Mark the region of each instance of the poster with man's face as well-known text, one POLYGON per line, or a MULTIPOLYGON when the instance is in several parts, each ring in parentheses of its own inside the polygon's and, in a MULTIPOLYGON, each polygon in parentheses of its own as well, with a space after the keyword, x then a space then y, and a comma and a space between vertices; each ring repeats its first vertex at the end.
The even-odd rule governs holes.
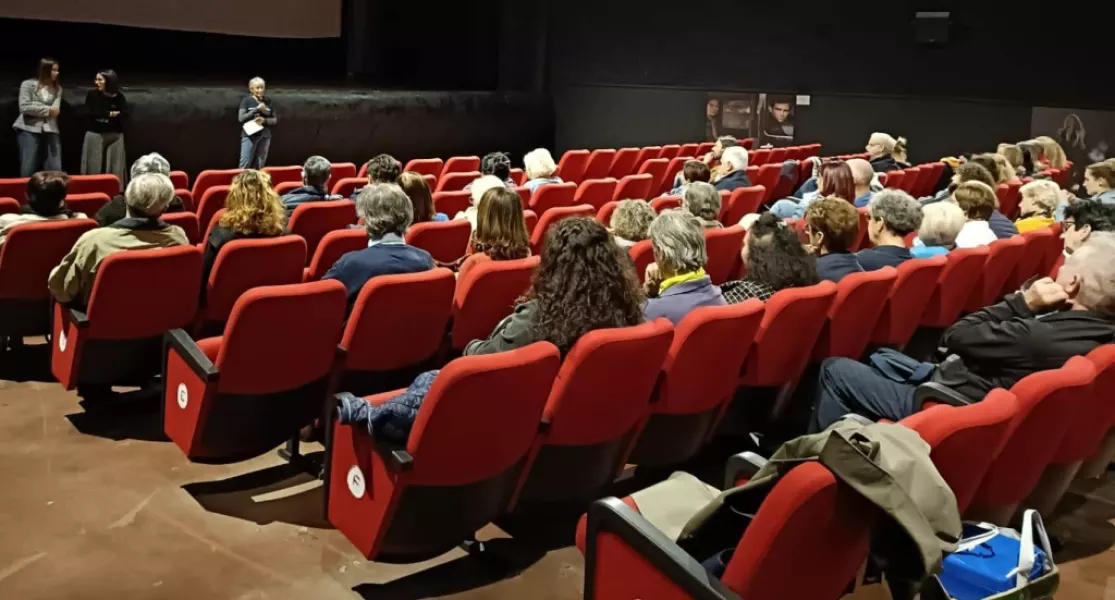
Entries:
POLYGON ((790 146, 794 144, 795 131, 794 122, 794 98, 789 96, 766 94, 760 94, 758 98, 758 111, 760 115, 760 127, 758 145, 762 146, 769 145, 777 147, 790 146))
POLYGON ((706 141, 713 141, 722 136, 730 135, 740 139, 754 137, 754 118, 756 98, 755 94, 741 94, 719 93, 714 92, 709 94, 705 109, 706 125, 706 141))

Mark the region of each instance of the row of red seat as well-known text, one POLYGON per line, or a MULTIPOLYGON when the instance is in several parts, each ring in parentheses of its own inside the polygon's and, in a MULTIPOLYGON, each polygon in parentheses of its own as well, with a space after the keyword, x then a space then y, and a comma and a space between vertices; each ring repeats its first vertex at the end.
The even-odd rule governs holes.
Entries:
MULTIPOLYGON (((930 195, 942 176, 945 166, 943 162, 934 162, 887 173, 881 177, 887 188, 904 190, 916 198, 930 195)), ((1031 176, 1007 183, 999 184, 996 188, 1000 211, 1009 218, 1016 218, 1020 202, 1020 187, 1034 180, 1031 176)), ((1064 187, 1073 164, 1069 162, 1063 169, 1053 169, 1042 172, 1041 175, 1050 179, 1064 187)))

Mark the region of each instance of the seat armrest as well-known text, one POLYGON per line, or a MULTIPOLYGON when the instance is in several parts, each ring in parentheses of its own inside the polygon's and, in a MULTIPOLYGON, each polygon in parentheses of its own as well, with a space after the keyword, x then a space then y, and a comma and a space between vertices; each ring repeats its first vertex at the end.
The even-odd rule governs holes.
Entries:
POLYGON ((974 403, 975 401, 960 393, 942 384, 935 382, 927 382, 919 385, 914 392, 913 402, 914 412, 920 411, 925 402, 930 401, 935 401, 952 406, 959 407, 966 406, 974 403))
POLYGON ((87 326, 89 322, 88 317, 86 312, 70 307, 65 307, 69 312, 71 320, 74 324, 76 326, 80 328, 87 326))
POLYGON ((174 329, 164 334, 164 344, 169 355, 169 348, 174 348, 183 360, 199 378, 208 383, 217 381, 220 375, 219 371, 185 331, 181 329, 174 329))
POLYGON ((769 460, 753 452, 748 451, 730 457, 725 469, 725 480, 724 489, 731 489, 736 487, 736 482, 742 477, 752 478, 769 460))

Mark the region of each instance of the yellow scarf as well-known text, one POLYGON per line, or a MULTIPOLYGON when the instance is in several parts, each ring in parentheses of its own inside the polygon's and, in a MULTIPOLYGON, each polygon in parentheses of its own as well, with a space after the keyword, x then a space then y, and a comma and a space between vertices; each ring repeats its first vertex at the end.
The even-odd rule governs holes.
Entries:
POLYGON ((667 289, 675 285, 682 283, 698 280, 706 277, 706 273, 702 267, 696 271, 689 273, 677 275, 666 279, 661 282, 659 288, 659 295, 663 294, 667 289))

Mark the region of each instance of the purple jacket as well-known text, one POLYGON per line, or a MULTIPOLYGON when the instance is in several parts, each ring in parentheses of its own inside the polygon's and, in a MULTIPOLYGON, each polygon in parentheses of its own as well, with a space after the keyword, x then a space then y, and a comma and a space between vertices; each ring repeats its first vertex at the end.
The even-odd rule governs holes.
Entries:
POLYGON ((706 276, 702 279, 676 284, 670 287, 658 297, 648 299, 644 307, 644 315, 648 321, 663 317, 669 320, 676 325, 691 311, 697 308, 707 306, 720 306, 726 304, 721 291, 719 287, 712 284, 710 278, 706 276))

